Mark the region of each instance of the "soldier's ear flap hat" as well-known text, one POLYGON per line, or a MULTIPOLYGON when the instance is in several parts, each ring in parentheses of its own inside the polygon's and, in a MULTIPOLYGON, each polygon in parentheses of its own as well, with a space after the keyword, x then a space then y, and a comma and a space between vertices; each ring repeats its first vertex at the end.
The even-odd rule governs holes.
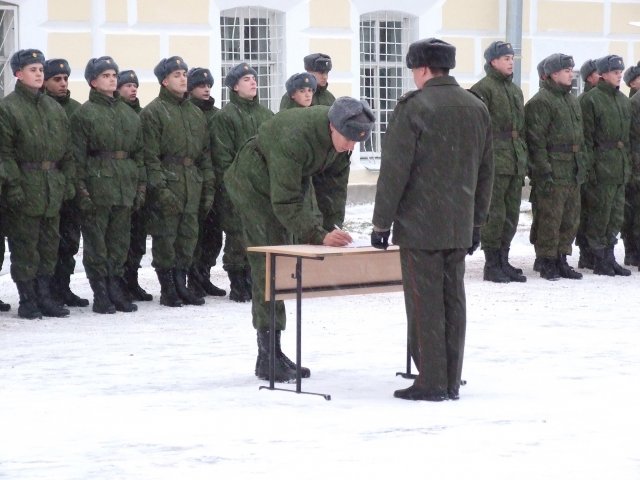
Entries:
POLYGON ((598 72, 602 74, 617 70, 624 70, 625 66, 622 57, 615 55, 607 55, 609 56, 602 57, 596 60, 596 64, 598 72))
POLYGON ((90 59, 87 64, 85 69, 84 76, 90 86, 92 80, 96 79, 100 74, 110 69, 115 70, 116 74, 119 72, 118 66, 111 56, 103 56, 102 57, 90 59))
POLYGON ((154 73, 160 85, 166 77, 172 73, 177 70, 183 70, 186 72, 188 71, 188 67, 185 61, 179 56, 174 56, 167 58, 163 58, 154 68, 154 73))
POLYGON ((340 134, 353 141, 365 141, 370 137, 375 121, 375 116, 373 112, 366 101, 346 96, 337 98, 330 108, 328 114, 329 121, 340 134))
POLYGON ((205 84, 212 88, 214 82, 213 77, 209 69, 197 67, 194 67, 189 70, 187 74, 187 90, 189 91, 193 90, 197 86, 205 84))
POLYGON ((117 87, 118 89, 122 86, 129 83, 134 83, 138 88, 139 84, 139 80, 134 70, 123 70, 118 75, 117 87))
POLYGON ((559 71, 569 68, 573 69, 575 65, 574 61, 572 56, 567 55, 559 53, 555 53, 546 58, 544 62, 544 71, 547 76, 559 71))
POLYGON ((434 38, 428 38, 428 39, 416 41, 410 45, 406 57, 406 64, 409 69, 424 67, 429 67, 451 69, 455 68, 456 63, 455 59, 456 47, 444 41, 434 38))
POLYGON ((332 62, 330 56, 322 53, 314 53, 304 57, 304 67, 306 71, 312 72, 316 72, 325 73, 331 71, 332 67, 332 62))
POLYGON ((544 58, 538 63, 537 68, 537 72, 540 79, 543 80, 546 78, 546 75, 544 71, 544 64, 547 58, 544 58))
POLYGON ((67 60, 58 58, 59 59, 50 59, 45 61, 44 66, 44 80, 47 80, 57 75, 70 75, 71 71, 69 64, 67 60))
POLYGON ((18 51, 13 54, 10 60, 11 69, 14 75, 20 70, 24 67, 30 64, 39 63, 44 66, 45 62, 45 58, 43 54, 40 50, 34 49, 24 49, 18 51))
POLYGON ((227 87, 231 90, 236 85, 241 78, 247 75, 252 75, 257 78, 258 75, 255 69, 254 69, 246 63, 242 63, 237 65, 230 69, 225 78, 224 82, 227 87))
POLYGON ((487 48, 484 52, 484 57, 487 64, 490 64, 492 60, 499 58, 506 55, 514 55, 515 53, 513 49, 511 44, 503 41, 493 41, 487 48))
POLYGON ((638 64, 630 67, 626 70, 623 76, 623 79, 627 86, 630 86, 630 83, 634 80, 639 76, 640 76, 640 62, 638 62, 638 64))
POLYGON ((583 63, 580 69, 580 75, 583 82, 586 82, 588 77, 592 74, 592 73, 597 71, 596 61, 592 59, 589 59, 583 63))
POLYGON ((296 90, 308 87, 312 89, 315 92, 317 88, 317 82, 316 78, 312 74, 304 72, 292 75, 286 82, 285 86, 288 95, 291 96, 296 92, 296 90))

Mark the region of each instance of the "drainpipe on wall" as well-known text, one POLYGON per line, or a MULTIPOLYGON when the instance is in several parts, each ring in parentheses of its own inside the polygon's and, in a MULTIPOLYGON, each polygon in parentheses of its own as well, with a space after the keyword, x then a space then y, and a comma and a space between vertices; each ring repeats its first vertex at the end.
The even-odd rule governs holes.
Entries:
POLYGON ((513 81, 516 85, 521 86, 521 65, 522 43, 522 34, 523 0, 507 0, 506 38, 506 41, 511 44, 514 50, 514 66, 513 81))

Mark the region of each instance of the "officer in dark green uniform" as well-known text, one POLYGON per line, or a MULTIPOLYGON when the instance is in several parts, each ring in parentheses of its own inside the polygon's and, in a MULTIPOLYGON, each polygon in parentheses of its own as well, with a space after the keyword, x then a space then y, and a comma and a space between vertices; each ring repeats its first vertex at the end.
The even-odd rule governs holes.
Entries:
POLYGON ((317 81, 315 76, 310 73, 307 72, 303 73, 298 73, 293 75, 286 81, 285 86, 286 91, 281 100, 280 107, 280 111, 292 108, 307 107, 311 106, 313 101, 313 96, 317 88, 317 81))
POLYGON ((230 284, 230 300, 238 302, 246 302, 251 300, 251 273, 242 236, 242 226, 239 215, 226 193, 223 176, 241 147, 248 139, 256 134, 261 124, 273 116, 273 112, 260 104, 257 92, 257 72, 246 63, 241 63, 230 70, 225 79, 225 84, 229 89, 230 100, 214 118, 210 128, 214 141, 213 161, 220 192, 216 197, 216 208, 220 215, 225 237, 223 267, 229 276, 230 284))
MULTIPOLYGON (((199 230, 198 241, 194 253, 194 259, 188 275, 188 286, 193 292, 202 297, 206 295, 217 296, 226 296, 226 291, 214 285, 211 281, 210 269, 215 265, 223 243, 223 232, 217 205, 220 195, 220 190, 216 189, 213 205, 206 211, 199 211, 199 230)), ((215 141, 211 136, 212 120, 219 110, 215 105, 215 100, 211 95, 211 89, 213 85, 213 77, 209 69, 197 67, 189 70, 187 76, 187 87, 189 95, 189 100, 201 110, 205 116, 210 137, 210 141, 215 141)))
POLYGON ((540 276, 548 280, 555 280, 559 278, 581 279, 582 275, 567 264, 566 256, 571 254, 571 247, 578 227, 580 207, 580 186, 586 176, 583 129, 581 110, 578 101, 571 93, 574 62, 572 56, 553 54, 545 60, 544 69, 546 76, 545 85, 525 106, 528 152, 536 187, 536 204, 538 228, 535 243, 536 257, 540 259, 540 276))
POLYGON ((335 100, 334 95, 328 91, 328 75, 332 68, 332 64, 331 57, 322 53, 314 53, 304 57, 304 67, 307 72, 313 74, 317 81, 317 87, 313 96, 312 105, 322 105, 331 106, 335 100))
POLYGON ((83 104, 71 118, 73 133, 74 152, 77 169, 76 187, 77 193, 76 199, 81 213, 84 243, 83 262, 94 296, 92 310, 98 314, 137 311, 137 306, 130 301, 123 291, 124 281, 122 277, 129 247, 132 209, 139 210, 144 204, 146 193, 146 178, 143 159, 142 133, 139 116, 116 97, 118 65, 110 56, 89 59, 85 69, 85 78, 91 88, 88 101, 83 104))
MULTIPOLYGON (((76 262, 74 256, 78 253, 81 235, 80 220, 80 214, 74 200, 63 201, 60 213, 60 223, 59 227, 60 241, 56 266, 51 287, 52 294, 59 303, 74 307, 81 307, 88 306, 89 300, 78 297, 70 290, 70 277, 74 271, 76 262)), ((57 101, 63 108, 69 118, 82 105, 77 101, 71 98, 68 88, 69 76, 71 71, 67 60, 58 58, 46 60, 44 66, 44 85, 45 93, 57 101)))
POLYGON ((11 275, 17 286, 20 297, 18 316, 25 318, 37 318, 42 316, 65 317, 70 312, 58 304, 51 295, 51 280, 56 265, 59 243, 59 213, 63 200, 71 199, 75 195, 74 184, 74 164, 72 156, 69 120, 63 109, 55 100, 41 92, 44 79, 43 68, 46 59, 38 49, 18 50, 11 58, 10 63, 13 72, 17 79, 15 91, 0 101, 0 152, 7 178, 2 198, 6 214, 6 226, 11 254, 11 275))
POLYGON ((482 246, 486 259, 484 271, 484 280, 501 283, 512 281, 525 282, 526 278, 521 269, 517 269, 510 265, 508 259, 511 242, 516 233, 519 217, 522 187, 527 165, 524 122, 524 101, 521 89, 513 83, 513 48, 509 43, 494 41, 484 52, 486 76, 470 88, 481 97, 489 109, 492 123, 495 173, 489 218, 482 230, 482 246))
POLYGON ((614 254, 614 248, 623 222, 625 185, 631 174, 629 131, 631 119, 631 109, 629 100, 619 89, 624 68, 623 58, 616 55, 609 55, 596 60, 598 71, 602 79, 595 88, 585 94, 580 100, 583 116, 585 143, 588 156, 589 180, 594 195, 587 198, 591 203, 588 207, 589 214, 586 225, 586 235, 589 246, 594 256, 594 274, 611 276, 618 275, 629 276, 631 272, 617 263, 614 254))
POLYGON ((379 248, 387 248, 390 231, 393 224, 393 243, 399 246, 411 351, 419 373, 413 385, 395 392, 394 396, 401 399, 436 401, 459 398, 466 326, 466 305, 464 289, 465 256, 479 245, 480 228, 487 218, 493 178, 491 122, 487 108, 478 98, 461 88, 449 72, 455 65, 455 46, 431 37, 411 44, 406 59, 418 89, 403 96, 397 103, 383 140, 381 166, 377 187, 373 218, 372 246, 379 248))
MULTIPOLYGON (((138 272, 141 266, 141 261, 146 251, 147 232, 146 227, 146 210, 144 206, 138 209, 133 209, 131 213, 131 226, 129 247, 123 273, 125 292, 130 301, 151 301, 154 297, 140 286, 138 278, 138 272)), ((137 94, 139 83, 137 75, 134 70, 125 70, 119 72, 117 86, 118 98, 132 109, 135 113, 139 114, 142 110, 137 94)))
MULTIPOLYGON (((227 171, 225 177, 226 189, 242 219, 245 240, 247 246, 290 244, 293 236, 303 243, 337 246, 345 245, 351 241, 349 234, 334 227, 343 223, 344 218, 350 162, 348 154, 357 142, 368 139, 375 117, 366 103, 349 97, 340 97, 332 107, 321 106, 283 111, 262 125, 257 135, 244 145, 227 171), (322 224, 303 203, 303 190, 312 176, 321 213, 322 224)), ((251 253, 249 257, 252 279, 252 312, 253 326, 257 329, 258 351, 255 373, 259 378, 269 379, 269 303, 265 301, 265 261, 263 255, 251 253)), ((281 352, 280 335, 286 324, 284 302, 276 301, 276 365, 274 381, 285 382, 295 378, 295 364, 281 352)), ((309 377, 310 371, 304 367, 302 377, 309 377)))
MULTIPOLYGON (((5 251, 5 241, 6 235, 4 231, 4 218, 6 214, 4 211, 4 207, 0 201, 0 270, 3 264, 5 251)), ((5 170, 3 164, 2 158, 0 156, 0 199, 2 198, 2 189, 4 184, 6 180, 6 175, 5 170)), ((0 298, 0 312, 6 312, 10 310, 10 305, 4 302, 0 298)))
POLYGON ((624 74, 624 81, 630 89, 632 116, 630 136, 631 152, 631 176, 625 188, 625 198, 624 221, 621 230, 621 237, 624 243, 625 249, 624 264, 633 266, 640 267, 640 167, 638 151, 640 144, 637 130, 639 121, 638 116, 638 108, 640 97, 634 101, 635 94, 640 86, 640 63, 628 68, 624 74))
POLYGON ((159 96, 143 109, 141 114, 149 192, 149 213, 148 230, 152 237, 152 265, 156 270, 161 287, 160 304, 176 308, 182 304, 203 305, 205 300, 192 293, 186 286, 186 274, 193 261, 193 253, 198 239, 198 212, 210 209, 215 193, 215 176, 212 168, 209 137, 205 118, 202 112, 186 98, 188 66, 180 56, 163 59, 154 67, 154 72, 161 86, 159 96))

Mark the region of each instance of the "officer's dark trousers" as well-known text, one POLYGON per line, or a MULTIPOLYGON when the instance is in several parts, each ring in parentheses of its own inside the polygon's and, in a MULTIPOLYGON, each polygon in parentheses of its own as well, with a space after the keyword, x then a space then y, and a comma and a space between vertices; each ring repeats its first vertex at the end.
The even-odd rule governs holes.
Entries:
POLYGON ((465 263, 466 249, 437 250, 433 251, 401 248, 400 255, 411 352, 419 372, 415 384, 428 391, 435 393, 457 392, 460 384, 464 350, 466 326, 466 301, 464 285, 465 263))
POLYGON ((212 207, 206 215, 200 213, 198 218, 199 228, 198 240, 193 257, 193 264, 199 268, 208 270, 215 265, 218 256, 222 248, 223 240, 223 232, 220 215, 221 215, 218 203, 222 194, 221 190, 217 190, 215 196, 214 203, 212 207))
POLYGON ((146 241, 147 237, 146 220, 148 213, 144 208, 137 211, 132 211, 131 216, 130 241, 126 263, 126 269, 132 271, 140 268, 141 261, 146 251, 146 241))
MULTIPOLYGON (((228 193, 223 190, 219 197, 219 209, 221 224, 225 234, 225 238, 223 258, 223 267, 225 271, 242 271, 248 263, 243 236, 242 224, 240 216, 230 199, 228 193)), ((215 196, 217 201, 218 195, 215 196)))
POLYGON ((76 262, 75 257, 79 250, 81 234, 81 218, 80 213, 73 200, 63 202, 60 212, 60 217, 59 232, 60 236, 57 263, 55 269, 56 276, 67 277, 71 276, 74 272, 76 262))
POLYGON ((130 238, 131 207, 123 206, 97 206, 95 215, 82 215, 83 250, 83 263, 88 278, 92 279, 113 276, 122 276, 129 246, 130 238))
POLYGON ((621 232, 621 236, 624 240, 627 248, 634 252, 640 251, 640 181, 636 180, 632 180, 627 183, 625 191, 625 197, 624 220, 621 232))

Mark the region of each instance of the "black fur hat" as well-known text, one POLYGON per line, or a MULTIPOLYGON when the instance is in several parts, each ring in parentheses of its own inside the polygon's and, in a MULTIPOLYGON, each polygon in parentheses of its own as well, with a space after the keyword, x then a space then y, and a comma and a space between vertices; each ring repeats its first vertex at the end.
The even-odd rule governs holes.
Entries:
POLYGON ((315 77, 309 73, 305 72, 292 75, 286 82, 285 87, 288 95, 290 96, 294 94, 296 90, 308 87, 312 89, 315 92, 317 88, 317 81, 315 77))
POLYGON ((410 69, 421 67, 429 67, 451 69, 455 68, 456 63, 455 59, 456 47, 444 41, 434 38, 430 38, 417 41, 410 45, 406 58, 407 67, 410 69))
POLYGON ((332 62, 330 56, 322 53, 314 53, 304 57, 304 66, 305 70, 312 72, 318 72, 323 73, 331 71, 332 67, 332 62))
POLYGON ((139 81, 135 71, 131 70, 124 70, 126 71, 121 71, 118 75, 117 87, 118 89, 123 85, 130 83, 134 83, 139 88, 139 81))
POLYGON ((236 85, 241 78, 247 75, 253 75, 257 79, 258 76, 257 71, 247 64, 243 62, 235 66, 229 70, 225 78, 224 82, 227 87, 231 89, 236 85))
POLYGON ((585 61, 581 67, 580 70, 580 74, 583 81, 586 82, 588 77, 594 72, 597 71, 596 61, 592 59, 588 59, 590 60, 585 61))
POLYGON ((507 55, 514 55, 514 51, 511 44, 503 41, 493 41, 487 48, 484 53, 484 57, 488 65, 493 60, 501 57, 507 55))
POLYGON ((41 63, 44 67, 45 58, 43 54, 40 50, 34 49, 24 49, 18 51, 13 54, 10 60, 10 63, 13 74, 15 75, 17 71, 30 64, 37 63, 41 63))
POLYGON ((194 67, 189 70, 187 74, 187 89, 189 92, 198 86, 205 84, 212 88, 214 82, 213 77, 209 69, 198 67, 194 67))
POLYGON ((177 56, 173 56, 168 58, 164 58, 158 63, 154 69, 154 73, 160 84, 162 84, 163 80, 170 74, 177 70, 181 70, 188 71, 188 67, 185 61, 181 57, 177 56))
POLYGON ((602 57, 596 60, 597 69, 600 74, 606 73, 617 70, 624 70, 625 66, 622 57, 615 55, 607 55, 609 56, 602 57))
POLYGON ((572 56, 567 55, 559 53, 554 53, 545 59, 544 66, 544 71, 547 76, 564 69, 569 68, 573 68, 575 64, 572 56))
POLYGON ((638 64, 630 67, 626 70, 623 76, 624 81, 627 86, 631 86, 629 84, 636 78, 640 75, 640 62, 638 62, 638 64))
POLYGON ((86 80, 90 85, 92 80, 96 79, 100 74, 107 70, 111 69, 115 70, 116 74, 119 72, 118 66, 111 56, 103 56, 98 58, 93 58, 89 60, 86 66, 84 75, 86 80))
POLYGON ((353 141, 361 142, 366 140, 370 137, 375 121, 375 116, 373 112, 366 101, 346 96, 342 96, 335 100, 328 113, 329 122, 345 137, 353 141))
POLYGON ((64 59, 59 58, 55 59, 50 59, 45 61, 44 68, 44 79, 45 81, 57 75, 63 74, 70 75, 71 71, 68 61, 64 59))

